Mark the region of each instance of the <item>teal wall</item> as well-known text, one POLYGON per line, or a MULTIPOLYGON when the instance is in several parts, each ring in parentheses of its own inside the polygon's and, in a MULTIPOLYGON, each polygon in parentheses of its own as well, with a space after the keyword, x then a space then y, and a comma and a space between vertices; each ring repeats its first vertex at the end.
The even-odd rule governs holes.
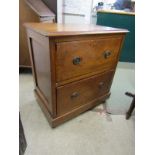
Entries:
POLYGON ((110 13, 98 12, 97 15, 97 25, 101 25, 113 27, 120 28, 124 28, 130 31, 126 36, 125 38, 124 45, 123 45, 119 61, 126 62, 135 62, 135 16, 133 15, 118 14, 110 13))

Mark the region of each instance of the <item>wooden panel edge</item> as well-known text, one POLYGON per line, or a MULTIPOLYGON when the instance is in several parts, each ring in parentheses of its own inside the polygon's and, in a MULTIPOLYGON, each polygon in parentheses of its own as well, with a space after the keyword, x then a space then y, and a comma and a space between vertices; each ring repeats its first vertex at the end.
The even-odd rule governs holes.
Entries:
POLYGON ((51 37, 49 38, 54 38, 53 39, 55 43, 65 42, 80 41, 89 40, 104 39, 108 37, 109 38, 115 38, 113 37, 118 38, 123 34, 125 33, 115 33, 113 34, 98 34, 84 35, 67 36, 61 36, 53 37, 55 38, 51 37))
POLYGON ((111 71, 115 71, 115 67, 112 66, 110 70, 107 71, 103 70, 96 71, 92 72, 82 75, 71 78, 63 81, 57 82, 56 85, 57 87, 64 86, 66 84, 72 83, 78 81, 85 79, 88 79, 90 77, 97 77, 99 75, 106 74, 106 73, 111 71))
POLYGON ((49 49, 50 53, 50 70, 51 74, 50 72, 51 76, 51 91, 52 101, 52 105, 53 117, 56 117, 57 113, 57 106, 56 101, 57 103, 56 95, 57 97, 56 92, 56 74, 55 55, 56 51, 55 42, 51 39, 49 39, 49 45, 50 51, 49 49))

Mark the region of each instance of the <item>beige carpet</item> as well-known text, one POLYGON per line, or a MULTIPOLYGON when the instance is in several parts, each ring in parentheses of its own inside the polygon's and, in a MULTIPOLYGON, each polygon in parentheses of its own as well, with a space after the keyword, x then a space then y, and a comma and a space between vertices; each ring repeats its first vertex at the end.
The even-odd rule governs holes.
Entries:
POLYGON ((109 100, 107 100, 106 104, 102 104, 90 111, 86 112, 83 114, 54 129, 52 129, 49 125, 40 108, 36 102, 33 93, 33 79, 31 74, 20 74, 20 97, 19 95, 20 103, 19 108, 21 113, 21 117, 23 124, 28 145, 26 150, 25 155, 134 155, 134 116, 132 116, 130 120, 125 120, 124 114, 129 107, 131 100, 129 97, 124 95, 125 91, 129 91, 134 92, 134 69, 129 67, 125 65, 119 65, 117 70, 115 76, 111 91, 111 96, 109 100), (107 114, 106 111, 111 112, 112 115, 107 114))

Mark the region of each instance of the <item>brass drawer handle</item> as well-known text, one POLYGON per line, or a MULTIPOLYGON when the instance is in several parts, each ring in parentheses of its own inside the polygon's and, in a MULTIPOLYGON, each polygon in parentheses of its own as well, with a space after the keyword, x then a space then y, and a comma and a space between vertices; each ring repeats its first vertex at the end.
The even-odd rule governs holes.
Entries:
POLYGON ((80 64, 81 60, 81 58, 79 57, 75 57, 73 60, 73 64, 76 65, 80 64))
POLYGON ((73 92, 71 96, 71 99, 78 97, 80 94, 77 92, 73 92))
POLYGON ((109 56, 110 58, 110 56, 112 52, 108 50, 104 52, 103 55, 106 60, 109 56))
POLYGON ((99 87, 101 90, 104 86, 104 83, 102 82, 99 83, 99 87))

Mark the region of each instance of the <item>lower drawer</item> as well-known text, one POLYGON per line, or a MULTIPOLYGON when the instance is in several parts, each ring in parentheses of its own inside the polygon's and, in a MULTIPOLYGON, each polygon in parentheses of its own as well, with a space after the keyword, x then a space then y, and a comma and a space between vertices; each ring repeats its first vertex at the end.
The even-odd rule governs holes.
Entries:
POLYGON ((93 76, 93 77, 78 81, 62 86, 57 88, 57 112, 58 116, 68 112, 74 109, 92 101, 95 99, 100 97, 109 92, 113 76, 114 72, 112 71, 106 73, 98 75, 99 76, 93 76))

